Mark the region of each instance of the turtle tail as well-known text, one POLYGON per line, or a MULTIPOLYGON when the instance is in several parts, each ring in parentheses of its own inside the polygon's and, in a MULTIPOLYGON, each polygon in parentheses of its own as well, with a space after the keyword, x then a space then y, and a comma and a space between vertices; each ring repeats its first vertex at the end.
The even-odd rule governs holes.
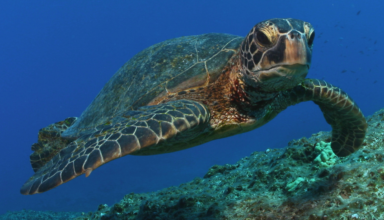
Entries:
POLYGON ((280 102, 279 107, 284 109, 290 105, 292 105, 306 101, 312 101, 319 106, 326 120, 332 127, 332 141, 331 146, 334 152, 338 156, 345 157, 358 150, 362 145, 366 134, 367 124, 365 117, 355 102, 343 90, 328 83, 323 80, 313 79, 306 79, 306 80, 292 89, 281 93, 279 98, 280 102))

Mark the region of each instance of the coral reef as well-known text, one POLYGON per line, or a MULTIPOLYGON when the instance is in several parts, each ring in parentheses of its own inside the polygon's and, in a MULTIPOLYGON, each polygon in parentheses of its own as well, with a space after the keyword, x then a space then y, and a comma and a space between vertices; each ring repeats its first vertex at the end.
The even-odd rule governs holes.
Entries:
POLYGON ((309 137, 291 141, 286 148, 278 149, 269 149, 264 152, 255 152, 250 156, 242 159, 233 165, 216 165, 210 168, 204 178, 197 178, 190 182, 151 193, 139 194, 132 193, 127 195, 118 203, 111 207, 100 205, 98 211, 78 218, 83 220, 90 219, 221 219, 305 219, 313 220, 334 219, 384 219, 384 168, 383 164, 384 156, 383 144, 384 110, 380 110, 368 119, 369 126, 365 142, 359 151, 345 158, 340 158, 333 154, 330 144, 330 132, 320 132, 309 137))
POLYGON ((214 220, 245 219, 265 220, 274 219, 307 219, 312 220, 349 219, 384 219, 384 135, 384 111, 383 109, 368 118, 369 127, 366 138, 362 148, 348 157, 340 158, 333 154, 329 144, 330 138, 330 132, 321 132, 314 134, 309 138, 303 138, 291 141, 287 147, 279 149, 269 149, 264 152, 255 152, 232 165, 216 165, 210 168, 203 178, 196 178, 192 181, 176 187, 171 187, 155 192, 138 194, 132 193, 128 194, 119 202, 110 207, 106 205, 100 205, 97 211, 80 215, 76 219, 81 220, 106 219, 149 219, 153 220, 186 219, 210 219, 214 220))

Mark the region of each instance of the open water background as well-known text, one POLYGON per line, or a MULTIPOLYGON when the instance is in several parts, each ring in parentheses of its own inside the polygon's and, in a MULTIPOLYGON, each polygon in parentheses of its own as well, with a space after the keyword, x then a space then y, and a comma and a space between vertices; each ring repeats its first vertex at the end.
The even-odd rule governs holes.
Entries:
POLYGON ((112 204, 119 201, 126 194, 152 191, 179 184, 203 176, 211 165, 233 163, 255 151, 286 146, 289 141, 324 130, 330 130, 317 106, 312 103, 303 103, 290 107, 265 126, 251 132, 212 142, 183 151, 169 154, 142 157, 128 156, 114 161, 97 169, 87 178, 82 176, 45 193, 26 197, 19 193, 20 186, 34 173, 29 162, 30 147, 37 139, 38 129, 71 116, 79 116, 115 72, 130 58, 150 45, 172 38, 214 32, 245 36, 257 22, 276 17, 290 17, 308 21, 315 27, 316 33, 312 65, 308 77, 324 79, 346 91, 358 104, 367 116, 384 107, 384 23, 384 2, 376 0, 330 0, 314 1, 299 0, 287 1, 277 0, 261 1, 249 0, 229 1, 197 0, 193 1, 173 0, 160 1, 150 0, 136 1, 64 0, 1 0, 0 5, 0 176, 0 215, 6 212, 24 209, 60 211, 94 211, 99 204, 112 204))

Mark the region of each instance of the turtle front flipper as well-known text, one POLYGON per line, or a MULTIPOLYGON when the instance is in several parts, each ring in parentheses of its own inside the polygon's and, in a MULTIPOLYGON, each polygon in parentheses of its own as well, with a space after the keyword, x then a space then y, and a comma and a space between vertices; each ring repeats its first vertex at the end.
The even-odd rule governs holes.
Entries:
POLYGON ((366 120, 360 109, 350 97, 343 91, 339 88, 332 85, 322 80, 312 79, 307 79, 302 83, 294 87, 294 88, 280 93, 278 97, 271 106, 272 109, 276 111, 276 114, 291 105, 306 101, 312 101, 319 106, 326 120, 332 127, 332 141, 331 146, 335 154, 342 157, 347 156, 356 151, 361 147, 364 140, 367 127, 366 120))
POLYGON ((170 152, 185 148, 188 140, 193 138, 207 128, 210 117, 208 109, 202 104, 197 102, 184 100, 179 100, 159 105, 141 107, 135 111, 127 111, 119 117, 114 117, 112 122, 98 127, 94 133, 82 136, 57 153, 54 157, 37 171, 21 188, 21 193, 26 195, 44 192, 60 185, 84 173, 88 176, 96 168, 114 159, 130 154, 140 154, 144 155, 170 152))

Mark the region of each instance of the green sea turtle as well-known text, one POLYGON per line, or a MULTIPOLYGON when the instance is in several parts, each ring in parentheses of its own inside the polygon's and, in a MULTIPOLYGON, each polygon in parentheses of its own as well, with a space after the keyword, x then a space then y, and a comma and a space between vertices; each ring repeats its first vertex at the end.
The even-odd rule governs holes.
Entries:
POLYGON ((309 23, 294 19, 271 19, 256 24, 245 38, 226 34, 207 34, 177 38, 165 41, 149 47, 136 55, 117 71, 79 118, 69 118, 40 130, 37 143, 32 146, 33 153, 30 158, 35 173, 21 188, 21 194, 32 194, 44 192, 85 173, 87 177, 96 168, 112 160, 127 155, 147 155, 167 153, 185 149, 210 141, 253 130, 265 124, 287 107, 305 101, 314 101, 321 109, 327 122, 332 126, 332 149, 339 156, 347 156, 360 148, 363 142, 367 126, 365 118, 360 109, 348 95, 340 89, 322 80, 312 79, 305 79, 311 63, 312 48, 315 35, 314 29, 309 23))

